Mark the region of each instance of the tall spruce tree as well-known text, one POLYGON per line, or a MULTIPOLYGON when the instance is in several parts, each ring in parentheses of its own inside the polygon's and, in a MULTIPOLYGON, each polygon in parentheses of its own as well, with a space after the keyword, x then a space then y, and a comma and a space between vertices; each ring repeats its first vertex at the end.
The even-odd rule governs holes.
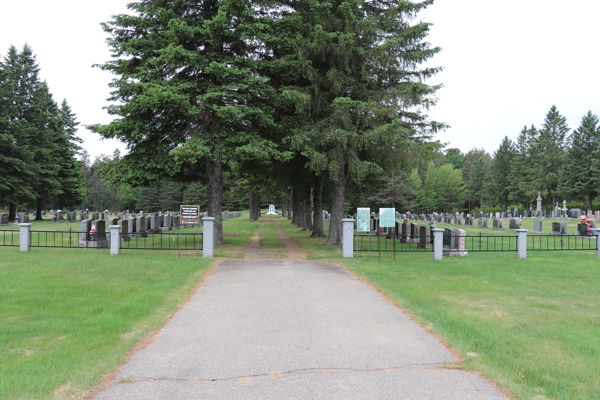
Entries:
POLYGON ((10 205, 9 219, 15 219, 16 205, 22 203, 27 203, 34 200, 35 196, 32 185, 32 181, 35 175, 35 167, 33 150, 27 145, 23 132, 20 105, 24 104, 25 99, 20 97, 18 90, 18 52, 13 45, 5 58, 6 63, 0 62, 0 202, 6 203, 10 205))
POLYGON ((560 175, 561 179, 559 184, 558 191, 568 196, 571 196, 586 201, 588 210, 592 212, 592 201, 598 195, 600 186, 599 171, 600 173, 600 163, 597 158, 600 154, 600 130, 598 117, 590 111, 583 117, 580 125, 571 135, 569 139, 571 144, 567 152, 562 170, 560 175))
POLYGON ((493 185, 497 203, 501 205, 505 209, 508 207, 511 181, 512 164, 516 154, 514 144, 506 135, 498 148, 494 154, 494 162, 492 168, 493 185))
POLYGON ((215 244, 224 244, 221 215, 223 183, 223 171, 229 160, 261 159, 266 160, 279 155, 268 135, 274 126, 268 102, 271 89, 257 71, 265 52, 260 36, 269 22, 261 17, 261 4, 245 0, 207 0, 190 2, 178 0, 144 0, 128 5, 132 15, 116 15, 111 22, 102 25, 110 37, 108 42, 115 58, 99 67, 117 75, 111 85, 113 91, 110 100, 117 102, 108 108, 109 113, 118 117, 114 122, 103 126, 96 125, 91 129, 108 138, 118 138, 127 143, 130 150, 109 174, 111 179, 136 185, 146 185, 168 178, 191 181, 206 179, 208 196, 208 215, 215 218, 215 244))
POLYGON ((538 135, 536 146, 536 151, 539 155, 538 174, 538 183, 540 187, 548 196, 552 198, 552 205, 554 206, 558 192, 559 178, 558 174, 561 169, 567 145, 566 140, 570 130, 567 124, 565 117, 560 114, 555 105, 553 105, 548 112, 538 135))
POLYGON ((430 46, 425 40, 429 30, 429 23, 413 22, 418 13, 434 2, 430 0, 421 2, 405 1, 394 3, 382 1, 347 0, 328 0, 320 2, 287 2, 279 26, 284 27, 272 44, 274 56, 286 61, 286 70, 278 69, 272 76, 273 83, 281 88, 283 104, 297 112, 291 132, 291 146, 308 159, 306 166, 318 174, 326 174, 332 186, 331 220, 327 245, 341 244, 341 221, 344 211, 346 185, 349 179, 360 181, 368 174, 379 170, 381 155, 393 152, 410 152, 418 144, 427 140, 440 125, 430 121, 421 111, 435 102, 433 95, 439 87, 422 83, 441 69, 420 67, 441 49, 430 46))

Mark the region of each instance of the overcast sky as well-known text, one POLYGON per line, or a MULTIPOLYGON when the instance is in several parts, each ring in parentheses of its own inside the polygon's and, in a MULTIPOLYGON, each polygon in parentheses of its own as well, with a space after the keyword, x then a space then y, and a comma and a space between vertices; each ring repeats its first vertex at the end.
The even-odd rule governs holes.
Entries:
MULTIPOLYGON (((434 24, 428 40, 432 45, 442 47, 442 52, 432 60, 432 65, 444 66, 444 71, 429 83, 442 83, 445 87, 438 92, 439 104, 429 112, 431 116, 450 125, 451 129, 439 134, 437 139, 465 152, 473 148, 484 148, 492 154, 505 135, 514 140, 524 125, 541 125, 548 110, 554 103, 566 118, 571 128, 576 128, 588 110, 600 115, 600 58, 598 52, 600 1, 586 0, 506 0, 499 2, 484 0, 439 0, 418 18, 434 24)), ((40 0, 18 1, 1 0, 0 53, 3 57, 12 43, 20 49, 26 41, 32 47, 41 69, 41 77, 47 81, 56 101, 66 98, 80 121, 79 136, 84 139, 83 147, 93 156, 112 153, 117 148, 125 152, 126 146, 116 141, 104 140, 85 129, 83 125, 108 122, 112 119, 103 109, 107 104, 111 75, 90 66, 110 60, 110 55, 100 23, 111 19, 111 15, 127 12, 125 0, 105 0, 98 2, 75 0, 40 0)))

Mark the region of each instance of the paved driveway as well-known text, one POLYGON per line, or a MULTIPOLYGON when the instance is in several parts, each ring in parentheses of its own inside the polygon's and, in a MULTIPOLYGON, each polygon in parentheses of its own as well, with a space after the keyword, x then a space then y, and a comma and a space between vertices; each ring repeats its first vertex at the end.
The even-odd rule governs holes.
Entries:
POLYGON ((120 371, 115 385, 101 392, 96 399, 328 399, 506 399, 483 379, 462 371, 443 367, 458 361, 441 343, 421 328, 369 286, 336 267, 327 264, 301 261, 225 261, 205 280, 205 284, 163 329, 152 345, 138 353, 120 371))

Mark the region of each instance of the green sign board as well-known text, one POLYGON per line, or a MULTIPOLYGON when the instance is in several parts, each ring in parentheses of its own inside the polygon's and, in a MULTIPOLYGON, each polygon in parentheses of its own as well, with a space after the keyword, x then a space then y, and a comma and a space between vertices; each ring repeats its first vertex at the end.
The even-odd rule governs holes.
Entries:
POLYGON ((380 223, 379 227, 395 227, 395 208, 380 208, 379 217, 380 223))
POLYGON ((370 208, 357 208, 357 231, 360 232, 369 232, 370 230, 370 208))

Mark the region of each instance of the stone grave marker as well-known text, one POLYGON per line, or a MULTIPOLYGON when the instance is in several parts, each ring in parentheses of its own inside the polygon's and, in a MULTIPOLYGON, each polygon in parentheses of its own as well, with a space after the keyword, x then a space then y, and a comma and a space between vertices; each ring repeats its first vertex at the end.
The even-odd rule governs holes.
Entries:
POLYGON ((431 236, 431 230, 430 226, 421 226, 419 229, 419 247, 427 249, 432 249, 431 236))
POLYGON ((143 216, 138 216, 136 219, 136 236, 139 237, 147 237, 146 228, 146 218, 143 216))
POLYGON ((121 235, 121 241, 125 242, 129 242, 131 240, 131 236, 129 234, 129 221, 131 220, 123 219, 119 219, 117 223, 120 227, 121 235))
POLYGON ((577 224, 577 226, 578 234, 582 236, 588 236, 589 234, 588 229, 588 225, 584 223, 585 224, 577 224))
POLYGON ((543 233, 543 221, 539 220, 535 220, 533 221, 533 225, 532 232, 535 233, 543 233))

